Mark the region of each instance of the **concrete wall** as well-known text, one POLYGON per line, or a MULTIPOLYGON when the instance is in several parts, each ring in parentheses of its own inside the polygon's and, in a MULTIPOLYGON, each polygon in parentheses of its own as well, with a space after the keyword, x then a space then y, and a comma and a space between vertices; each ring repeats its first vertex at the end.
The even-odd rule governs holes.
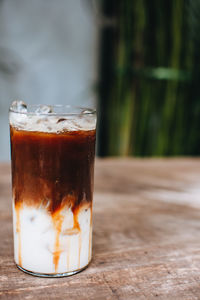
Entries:
POLYGON ((0 0, 0 160, 8 160, 10 155, 9 142, 8 117, 8 108, 13 99, 21 99, 28 103, 44 103, 48 104, 61 103, 91 106, 95 105, 93 96, 91 92, 96 80, 96 43, 97 31, 92 4, 92 0, 4 0, 0 0))

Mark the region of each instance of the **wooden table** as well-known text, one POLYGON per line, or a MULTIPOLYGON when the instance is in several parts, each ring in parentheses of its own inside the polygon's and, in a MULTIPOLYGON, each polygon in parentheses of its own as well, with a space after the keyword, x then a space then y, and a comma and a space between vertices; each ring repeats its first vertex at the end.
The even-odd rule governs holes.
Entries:
POLYGON ((12 220, 11 215, 10 169, 8 164, 0 164, 0 299, 127 299, 168 299, 185 299, 189 300, 200 299, 200 159, 194 159, 106 159, 96 161, 94 209, 93 259, 88 269, 72 277, 56 279, 45 279, 33 277, 18 270, 13 262, 12 220))

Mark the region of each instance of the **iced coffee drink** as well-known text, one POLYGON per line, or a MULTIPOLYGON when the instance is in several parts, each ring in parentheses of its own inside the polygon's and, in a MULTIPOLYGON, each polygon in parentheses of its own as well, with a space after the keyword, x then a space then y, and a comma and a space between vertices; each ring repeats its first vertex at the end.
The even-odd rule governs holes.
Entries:
POLYGON ((95 111, 89 109, 75 108, 67 106, 32 106, 28 107, 21 101, 15 101, 11 106, 9 115, 10 119, 12 172, 13 216, 14 240, 14 250, 15 262, 19 268, 34 275, 45 276, 65 276, 73 274, 85 268, 90 263, 92 252, 92 207, 94 160, 95 152, 96 116, 95 111))

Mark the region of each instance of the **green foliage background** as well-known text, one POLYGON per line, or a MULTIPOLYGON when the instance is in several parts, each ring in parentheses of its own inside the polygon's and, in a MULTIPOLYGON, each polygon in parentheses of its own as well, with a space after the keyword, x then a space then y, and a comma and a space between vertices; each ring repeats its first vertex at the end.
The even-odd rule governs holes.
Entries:
POLYGON ((99 107, 99 133, 98 152, 100 156, 113 155, 157 156, 188 155, 200 155, 200 149, 200 11, 200 0, 171 0, 167 1, 153 0, 128 0, 110 1, 103 0, 102 5, 102 12, 104 24, 101 30, 100 58, 99 107))

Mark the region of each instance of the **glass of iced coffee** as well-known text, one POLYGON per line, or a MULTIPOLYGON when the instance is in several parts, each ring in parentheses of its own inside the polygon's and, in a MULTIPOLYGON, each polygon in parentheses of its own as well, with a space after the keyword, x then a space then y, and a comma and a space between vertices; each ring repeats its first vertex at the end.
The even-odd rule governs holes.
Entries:
POLYGON ((72 275, 84 269, 91 262, 92 248, 92 206, 96 126, 96 114, 94 110, 76 107, 57 105, 53 106, 43 105, 27 105, 21 101, 14 101, 10 108, 9 114, 11 143, 12 175, 13 217, 14 243, 14 251, 15 261, 19 269, 36 276, 51 277, 56 277, 72 275))

